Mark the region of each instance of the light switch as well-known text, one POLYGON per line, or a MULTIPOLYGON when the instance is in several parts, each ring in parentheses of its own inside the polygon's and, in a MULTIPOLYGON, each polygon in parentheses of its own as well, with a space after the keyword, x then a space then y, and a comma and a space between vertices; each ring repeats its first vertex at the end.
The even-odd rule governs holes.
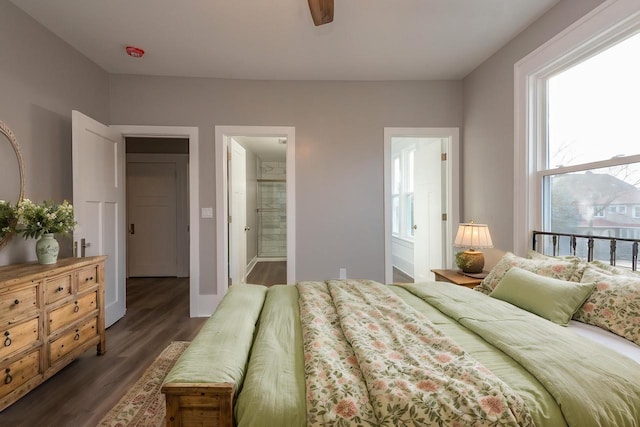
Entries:
POLYGON ((201 217, 204 218, 213 218, 213 208, 209 207, 205 207, 207 208, 201 208, 201 217))

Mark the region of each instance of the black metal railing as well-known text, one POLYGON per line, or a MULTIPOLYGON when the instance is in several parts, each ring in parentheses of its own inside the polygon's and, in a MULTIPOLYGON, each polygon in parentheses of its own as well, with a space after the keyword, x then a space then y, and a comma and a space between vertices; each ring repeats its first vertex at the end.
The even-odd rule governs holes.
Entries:
POLYGON ((609 263, 613 266, 617 265, 620 259, 624 259, 624 267, 630 267, 633 271, 637 271, 639 239, 619 238, 613 237, 549 232, 533 231, 533 249, 544 254, 550 245, 552 251, 552 255, 556 256, 564 254, 583 257, 588 261, 593 261, 594 259, 605 260, 608 258, 609 263), (596 251, 596 243, 601 241, 608 242, 608 255, 602 250, 596 251), (586 240, 586 255, 584 248, 578 247, 578 240, 586 240), (618 243, 627 243, 630 245, 625 245, 624 253, 620 254, 618 243), (550 242, 543 242, 544 236, 550 236, 550 242), (560 242, 566 242, 566 249, 560 242))

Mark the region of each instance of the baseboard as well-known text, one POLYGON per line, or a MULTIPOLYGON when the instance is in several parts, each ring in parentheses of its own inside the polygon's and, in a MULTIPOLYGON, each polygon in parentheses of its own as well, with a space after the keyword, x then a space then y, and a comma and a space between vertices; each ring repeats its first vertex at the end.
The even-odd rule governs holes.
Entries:
POLYGON ((258 260, 257 256, 254 256, 253 258, 248 264, 246 268, 246 273, 244 277, 245 284, 248 277, 257 263, 259 261, 258 260))
POLYGON ((258 259, 257 257, 257 262, 261 262, 280 261, 285 261, 288 259, 285 257, 259 257, 258 259))

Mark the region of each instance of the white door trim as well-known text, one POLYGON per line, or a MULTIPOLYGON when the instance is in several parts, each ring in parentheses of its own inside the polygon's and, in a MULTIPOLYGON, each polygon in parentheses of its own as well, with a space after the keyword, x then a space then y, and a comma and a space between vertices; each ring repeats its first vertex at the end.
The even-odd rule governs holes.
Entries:
MULTIPOLYGON (((190 254, 189 280, 190 286, 190 317, 196 317, 209 316, 213 310, 213 295, 200 295, 200 288, 199 222, 199 127, 161 126, 129 125, 111 125, 110 127, 121 133, 125 137, 143 137, 170 138, 183 137, 189 139, 189 192, 190 254)), ((126 233, 126 229, 122 229, 122 234, 126 233)))
POLYGON ((271 126, 215 126, 215 158, 216 180, 216 215, 217 267, 217 291, 216 302, 220 301, 228 289, 228 230, 226 225, 228 216, 227 181, 227 147, 229 138, 243 136, 262 136, 285 137, 287 141, 286 166, 287 208, 287 283, 295 283, 295 134, 295 127, 271 126))
POLYGON ((446 210, 448 214, 445 241, 444 261, 446 267, 450 268, 453 264, 451 246, 453 242, 454 227, 458 226, 459 220, 459 128, 406 128, 384 127, 384 134, 384 230, 385 252, 385 283, 393 283, 393 274, 391 244, 392 240, 391 233, 392 228, 391 209, 391 142, 393 137, 409 137, 442 138, 447 141, 447 160, 450 166, 447 168, 448 194, 446 210))

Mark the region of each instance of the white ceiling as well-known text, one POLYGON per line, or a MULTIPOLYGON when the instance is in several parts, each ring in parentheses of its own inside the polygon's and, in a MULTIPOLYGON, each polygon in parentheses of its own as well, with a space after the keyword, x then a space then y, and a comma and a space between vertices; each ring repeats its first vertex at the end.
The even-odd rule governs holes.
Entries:
POLYGON ((234 136, 234 139, 247 150, 252 152, 262 160, 265 161, 286 161, 286 151, 287 147, 286 142, 286 138, 270 137, 258 137, 234 136))
POLYGON ((110 73, 172 76, 280 80, 422 80, 462 78, 560 0, 335 0, 335 22, 318 27, 313 25, 306 0, 10 0, 17 6, 110 73), (145 57, 137 60, 126 56, 125 45, 134 45, 146 50, 145 57))

